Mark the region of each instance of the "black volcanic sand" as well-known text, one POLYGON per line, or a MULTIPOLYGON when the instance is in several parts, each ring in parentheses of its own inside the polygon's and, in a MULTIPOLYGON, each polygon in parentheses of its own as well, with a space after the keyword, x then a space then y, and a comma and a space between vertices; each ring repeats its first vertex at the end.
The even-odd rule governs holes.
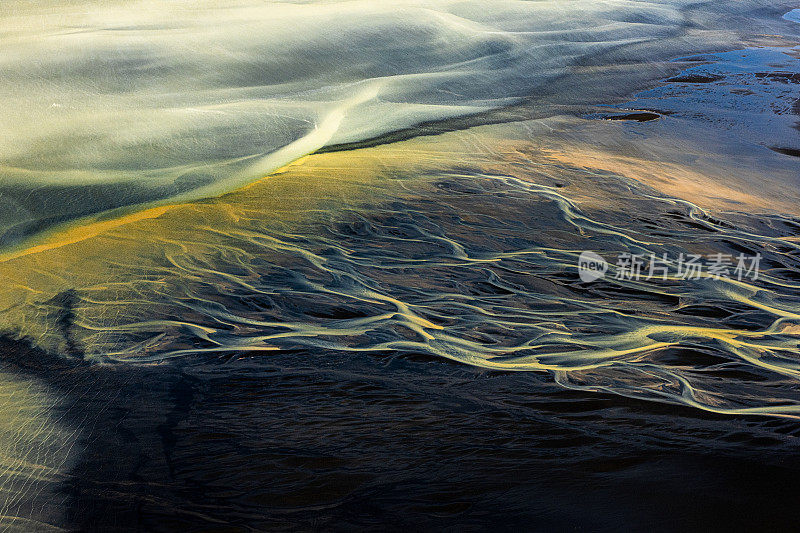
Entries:
MULTIPOLYGON (((78 360, 82 355, 75 312, 82 304, 75 292, 66 291, 46 304, 62 311, 52 316, 72 358, 50 356, 23 342, 0 340, 3 370, 45 382, 63 400, 52 415, 84 431, 76 448, 76 463, 58 490, 65 497, 65 528, 90 531, 553 530, 709 531, 796 529, 797 504, 800 503, 800 426, 795 419, 721 415, 617 395, 567 390, 555 383, 550 373, 490 371, 444 360, 415 350, 337 350, 286 340, 274 350, 188 355, 158 364, 92 364, 78 360)), ((352 263, 345 264, 359 274, 364 263, 378 281, 405 283, 409 278, 393 278, 383 242, 397 241, 430 258, 453 259, 435 229, 460 227, 477 245, 501 248, 532 246, 523 236, 550 250, 560 237, 545 230, 565 222, 556 200, 531 201, 524 190, 501 200, 518 215, 502 220, 507 228, 473 236, 458 216, 471 216, 474 227, 485 229, 496 222, 478 215, 494 187, 508 194, 499 181, 478 185, 475 176, 459 176, 436 184, 442 194, 414 204, 392 204, 371 218, 332 221, 325 228, 334 235, 329 242, 297 239, 297 249, 352 263), (363 246, 343 259, 330 244, 345 235, 350 247, 363 246)), ((783 296, 796 298, 798 250, 778 240, 793 242, 800 236, 800 222, 791 216, 756 219, 739 214, 720 221, 677 202, 669 212, 641 203, 623 219, 616 210, 593 213, 609 224, 636 229, 636 235, 705 243, 750 253, 771 246, 768 266, 789 286, 783 296), (741 236, 760 227, 775 238, 749 241, 741 236)), ((638 289, 606 283, 579 286, 574 271, 534 272, 541 276, 518 293, 540 298, 538 291, 616 302, 624 319, 634 321, 650 312, 704 327, 764 330, 775 317, 731 300, 694 301, 679 307, 690 291, 676 296, 649 285, 638 289)), ((709 339, 708 345, 685 346, 660 354, 653 362, 676 372, 692 373, 747 406, 766 390, 797 394, 791 377, 773 381, 763 368, 749 367, 709 339)), ((723 78, 701 66, 627 105, 634 112, 604 116, 611 127, 630 119, 630 127, 683 128, 687 91, 710 87, 694 102, 723 102, 721 107, 690 117, 712 130, 720 130, 725 101, 718 92, 730 91, 723 78)), ((211 302, 229 298, 230 312, 308 316, 308 321, 351 320, 369 312, 366 304, 323 299, 274 265, 260 273, 271 291, 275 287, 297 288, 274 299, 285 308, 227 291, 222 284, 204 288, 211 302)), ((435 284, 450 280, 477 301, 503 301, 512 285, 489 267, 467 272, 458 280, 449 272, 428 276, 430 294, 444 294, 435 284)), ((771 147, 752 139, 796 117, 764 117, 757 132, 738 132, 765 150, 765 157, 786 158, 795 145, 771 147)), ((766 96, 787 103, 787 77, 741 75, 771 84, 766 96)), ((479 340, 513 334, 486 321, 470 330, 479 340)), ((403 323, 390 323, 367 340, 380 347, 403 323)), ((198 347, 203 343, 185 333, 169 339, 171 348, 198 347)), ((318 274, 309 267, 287 269, 298 276, 318 274)), ((536 278, 528 270, 513 279, 522 282, 536 278)), ((575 237, 571 227, 561 230, 566 241, 575 237)), ((611 327, 608 323, 592 323, 597 329, 611 327)), ((402 287, 412 293, 425 287, 402 287)))
POLYGON ((719 417, 684 408, 564 391, 542 375, 495 373, 421 357, 300 352, 222 361, 186 361, 179 365, 144 367, 101 367, 65 362, 5 340, 1 349, 6 368, 43 378, 69 399, 61 416, 88 426, 80 462, 63 488, 68 495, 69 528, 98 531, 405 530, 545 530, 638 531, 790 529, 795 525, 800 461, 794 443, 800 430, 795 423, 746 417, 719 417))

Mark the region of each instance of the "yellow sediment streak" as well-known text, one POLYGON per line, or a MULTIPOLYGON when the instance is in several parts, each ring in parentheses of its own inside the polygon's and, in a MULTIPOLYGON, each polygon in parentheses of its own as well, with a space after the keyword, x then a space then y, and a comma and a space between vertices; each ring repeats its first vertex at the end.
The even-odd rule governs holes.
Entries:
MULTIPOLYGON (((144 209, 137 212, 100 221, 93 220, 97 217, 90 217, 71 222, 55 230, 34 238, 32 242, 40 241, 40 244, 31 245, 29 240, 27 245, 17 249, 0 253, 0 263, 30 255, 53 250, 61 247, 81 242, 129 224, 145 220, 158 218, 169 211, 191 204, 187 203, 171 204, 144 209)), ((302 163, 305 157, 299 160, 288 164, 278 169, 273 173, 244 186, 240 190, 247 190, 275 174, 283 172, 293 165, 302 163)))
MULTIPOLYGON (((198 202, 172 203, 102 220, 95 217, 79 220, 32 239, 23 246, 0 254, 0 330, 29 338, 41 346, 57 351, 62 347, 48 315, 49 300, 63 291, 75 289, 93 297, 89 300, 81 299, 81 308, 74 310, 82 328, 89 330, 93 324, 115 321, 114 317, 164 291, 177 290, 171 283, 181 262, 222 252, 230 248, 231 238, 247 241, 254 236, 261 236, 260 227, 273 220, 285 223, 317 215, 321 201, 329 209, 333 203, 353 208, 379 192, 374 180, 386 166, 408 169, 425 166, 414 162, 416 154, 435 153, 422 143, 410 142, 419 149, 411 152, 397 151, 389 145, 350 152, 336 152, 304 156, 232 192, 198 202), (114 305, 92 304, 90 300, 113 302, 114 305)), ((447 162, 438 160, 433 163, 423 155, 426 165, 441 168, 447 162)), ((458 153, 468 153, 463 146, 458 153)))
POLYGON ((143 220, 157 218, 173 207, 168 205, 144 210, 139 212, 104 221, 85 223, 80 222, 71 223, 67 228, 58 230, 49 236, 43 238, 45 242, 15 251, 8 252, 0 254, 0 262, 5 262, 22 257, 47 251, 86 240, 124 225, 143 220))
POLYGON ((326 145, 338 131, 349 110, 376 97, 379 93, 381 80, 372 80, 365 83, 353 97, 342 102, 340 106, 328 113, 313 130, 304 136, 276 151, 260 158, 235 175, 219 183, 179 196, 170 204, 146 208, 138 212, 117 217, 110 220, 96 221, 97 216, 89 217, 71 223, 49 234, 34 240, 45 241, 25 248, 0 254, 0 262, 50 250, 83 241, 124 225, 143 220, 156 218, 179 205, 206 197, 212 197, 234 190, 245 190, 261 180, 254 180, 254 175, 268 177, 303 159, 326 145))
MULTIPOLYGON (((553 331, 542 345, 496 346, 459 336, 429 318, 422 308, 378 292, 339 293, 321 283, 313 290, 333 298, 354 298, 376 304, 376 315, 326 326, 301 322, 263 323, 246 317, 214 315, 225 327, 244 331, 231 345, 219 340, 216 323, 192 324, 196 306, 217 304, 203 299, 203 292, 194 288, 209 278, 223 290, 259 293, 259 275, 250 261, 278 258, 284 250, 304 258, 325 272, 326 259, 292 243, 291 223, 376 201, 397 199, 393 188, 405 186, 412 199, 416 189, 409 186, 409 179, 425 181, 452 174, 454 160, 466 180, 514 179, 551 192, 548 197, 585 211, 594 207, 620 208, 615 189, 597 188, 597 180, 568 180, 562 195, 546 185, 536 186, 535 165, 565 169, 564 176, 577 169, 602 169, 602 159, 539 149, 531 140, 507 138, 504 124, 352 151, 310 154, 230 193, 207 200, 156 206, 108 220, 85 220, 52 232, 26 248, 0 254, 0 330, 22 335, 53 351, 63 350, 69 341, 94 355, 144 361, 202 351, 259 351, 276 349, 268 343, 287 337, 308 339, 357 337, 390 325, 411 330, 415 336, 348 350, 408 350, 422 352, 493 370, 586 372, 619 364, 636 364, 650 353, 697 340, 716 341, 741 361, 792 378, 800 377, 800 369, 780 355, 798 344, 792 336, 800 317, 768 291, 737 282, 714 285, 714 295, 775 315, 773 329, 760 331, 689 327, 673 316, 657 315, 649 328, 632 319, 629 331, 615 335, 583 335, 579 332, 553 331), (213 344, 201 350, 190 347, 164 353, 160 338, 172 334, 182 335, 187 331, 213 344), (62 298, 53 298, 66 291, 77 291, 69 310, 75 338, 69 339, 53 325, 62 298), (175 306, 186 305, 187 314, 173 317, 152 316, 162 297, 175 306), (119 334, 139 333, 138 345, 118 344, 119 334), (220 256, 242 272, 234 273, 215 268, 220 256), (275 221, 283 228, 274 235, 264 227, 275 221), (264 334, 272 328, 285 329, 264 334)), ((642 163, 618 160, 618 173, 634 178, 656 170, 642 163)), ((441 243, 451 247, 453 258, 464 263, 474 261, 459 244, 442 236, 441 243)), ((677 179, 693 179, 680 168, 666 168, 677 179)), ((498 253, 495 259, 508 258, 533 251, 498 253)), ((686 397, 685 402, 706 409, 710 408, 686 397)), ((420 195, 429 190, 420 183, 420 195)), ((347 254, 347 242, 340 249, 347 254)))

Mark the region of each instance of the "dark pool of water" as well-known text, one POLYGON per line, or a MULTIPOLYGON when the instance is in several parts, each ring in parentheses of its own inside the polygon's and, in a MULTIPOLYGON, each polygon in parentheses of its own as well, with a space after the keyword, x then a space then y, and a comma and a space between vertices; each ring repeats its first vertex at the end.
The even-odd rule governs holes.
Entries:
POLYGON ((543 375, 489 372, 425 357, 299 352, 221 362, 198 359, 167 367, 131 368, 67 364, 4 342, 3 357, 21 362, 14 370, 42 376, 70 399, 61 416, 87 427, 81 459, 64 487, 69 525, 77 529, 162 531, 341 530, 641 530, 664 531, 795 527, 799 465, 795 445, 799 429, 793 423, 749 417, 720 417, 685 408, 645 403, 613 396, 564 391, 543 375))

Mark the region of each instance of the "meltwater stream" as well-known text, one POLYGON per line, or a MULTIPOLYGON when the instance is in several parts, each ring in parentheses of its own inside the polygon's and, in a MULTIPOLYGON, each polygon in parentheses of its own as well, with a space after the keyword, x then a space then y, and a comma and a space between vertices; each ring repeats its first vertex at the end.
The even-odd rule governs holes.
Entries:
POLYGON ((800 198, 799 192, 800 34, 791 2, 575 1, 230 2, 46 2, 13 0, 0 6, 0 207, 0 345, 3 406, 14 419, 1 429, 0 526, 25 530, 277 530, 423 528, 644 529, 721 526, 735 519, 760 524, 793 525, 799 465, 795 457, 800 413, 800 198), (675 263, 656 279, 617 276, 622 255, 761 257, 759 276, 681 276, 675 263), (589 250, 610 262, 605 278, 587 282, 578 275, 579 256, 589 250))

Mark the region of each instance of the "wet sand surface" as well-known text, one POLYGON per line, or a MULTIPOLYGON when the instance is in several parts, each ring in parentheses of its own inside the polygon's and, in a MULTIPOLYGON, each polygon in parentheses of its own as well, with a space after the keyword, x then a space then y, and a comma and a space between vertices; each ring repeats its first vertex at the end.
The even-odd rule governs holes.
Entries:
POLYGON ((81 460, 56 493, 68 515, 58 523, 71 529, 106 531, 393 530, 422 529, 467 530, 634 530, 671 531, 793 527, 798 472, 796 423, 759 418, 711 416, 692 409, 629 400, 611 395, 566 392, 541 375, 496 373, 419 357, 379 354, 293 353, 227 361, 188 361, 183 365, 142 368, 54 364, 48 357, 5 344, 3 356, 25 361, 13 371, 47 377, 53 390, 67 399, 67 406, 54 411, 64 421, 79 422, 83 428, 81 460))
MULTIPOLYGON (((788 19, 782 35, 760 35, 741 46, 650 64, 640 80, 602 89, 603 101, 552 83, 552 93, 452 121, 438 121, 365 141, 346 138, 231 192, 192 200, 171 193, 156 202, 71 220, 73 206, 43 224, 15 226, 0 256, 1 395, 8 423, 0 428, 4 527, 102 531, 403 530, 719 530, 794 527, 798 487, 800 263, 798 84, 800 69, 794 27, 788 19), (759 277, 680 279, 673 263, 665 279, 617 279, 616 257, 621 254, 761 256, 759 277), (605 279, 582 282, 577 265, 582 251, 594 251, 611 263, 605 279), (555 105, 560 90, 570 102, 555 105)), ((571 80, 620 76, 618 69, 589 64, 571 80)), ((45 185, 44 196, 65 194, 45 185)))

